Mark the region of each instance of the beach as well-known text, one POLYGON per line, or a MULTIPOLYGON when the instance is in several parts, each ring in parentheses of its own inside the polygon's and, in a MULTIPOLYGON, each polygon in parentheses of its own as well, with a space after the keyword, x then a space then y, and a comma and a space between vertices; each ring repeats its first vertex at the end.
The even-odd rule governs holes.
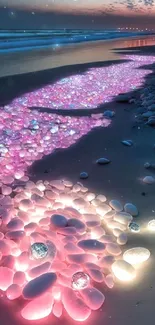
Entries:
MULTIPOLYGON (((142 119, 135 119, 138 114, 140 93, 144 88, 151 87, 150 71, 154 73, 155 52, 154 39, 145 38, 145 40, 127 40, 103 42, 99 42, 92 44, 80 45, 61 50, 51 57, 50 51, 46 51, 14 56, 6 55, 1 67, 0 92, 0 106, 3 108, 8 106, 6 113, 10 114, 11 110, 16 107, 23 110, 27 103, 33 103, 28 105, 30 112, 38 112, 49 115, 55 114, 54 118, 62 116, 61 124, 68 123, 67 130, 71 119, 75 117, 75 124, 81 116, 83 123, 79 127, 77 138, 73 142, 71 138, 72 134, 69 134, 70 140, 66 140, 63 148, 54 140, 57 145, 56 150, 49 145, 45 155, 26 168, 31 181, 45 180, 66 179, 74 183, 79 181, 93 193, 104 194, 108 202, 113 199, 120 201, 123 206, 128 202, 134 204, 138 209, 139 215, 133 219, 143 229, 139 234, 128 232, 128 242, 124 249, 135 247, 145 247, 151 251, 151 257, 138 272, 136 280, 132 283, 126 284, 117 281, 112 289, 98 284, 99 289, 104 292, 106 299, 104 304, 98 311, 94 312, 86 323, 93 324, 96 320, 99 324, 112 325, 116 324, 125 325, 140 323, 145 325, 149 317, 152 323, 155 316, 153 301, 155 288, 153 284, 155 263, 154 254, 154 234, 147 231, 147 222, 155 218, 154 195, 154 184, 150 185, 143 183, 144 176, 154 176, 155 169, 145 169, 144 164, 148 162, 155 163, 155 142, 154 138, 155 130, 142 119), (99 101, 94 89, 94 98, 85 102, 82 97, 83 107, 80 100, 75 100, 73 109, 66 105, 67 101, 62 101, 55 110, 52 103, 39 95, 45 91, 48 95, 48 86, 75 75, 85 78, 90 76, 89 72, 92 68, 93 78, 95 74, 95 68, 100 78, 100 68, 107 69, 108 78, 112 80, 110 84, 111 89, 115 89, 115 83, 111 76, 117 65, 121 66, 131 60, 131 56, 145 57, 144 67, 140 68, 137 63, 137 76, 135 89, 128 88, 128 95, 133 101, 117 102, 120 88, 114 94, 107 91, 107 101, 103 103, 101 90, 99 101), (99 115, 100 125, 95 124, 95 119, 91 114, 102 114, 106 110, 114 111, 115 115, 111 118, 103 120, 99 115), (102 157, 109 159, 111 163, 104 165, 97 165, 96 160, 102 157), (92 119, 92 127, 80 134, 80 128, 84 128, 86 122, 89 126, 88 118, 92 119), (132 140, 133 146, 123 146, 122 141, 128 139, 132 140), (88 173, 88 179, 80 180, 79 174, 84 171, 88 173), (145 76, 137 79, 141 69, 147 70, 145 76), (41 93, 33 95, 40 87, 44 89, 41 93), (108 76, 108 70, 111 65, 113 69, 108 76), (39 98, 37 105, 32 105, 37 98, 39 98), (15 102, 16 98, 23 99, 15 102)), ((3 325, 8 325, 11 321, 12 325, 28 324, 18 315, 20 307, 17 302, 2 301, 0 308, 1 320, 3 325), (7 307, 7 313, 3 312, 7 307)), ((63 315, 59 320, 52 316, 50 320, 54 324, 68 324, 68 322, 77 323, 63 315)), ((37 321, 37 324, 49 324, 49 318, 37 321)), ((105 82, 105 74, 102 80, 98 78, 96 82, 105 82)), ((58 102, 59 98, 54 97, 53 101, 58 102)), ((63 133, 59 142, 63 143, 63 133)), ((127 79, 130 83, 133 75, 127 79)), ((70 84, 76 80, 71 78, 70 84)), ((44 122, 49 119, 45 115, 44 122)), ((57 88, 52 88, 55 94, 57 88)), ((74 122, 70 128, 74 129, 74 122)), ((83 81, 88 83, 88 78, 83 81)), ((121 88, 125 87, 122 82, 121 88)), ((63 88, 66 92, 68 88, 63 88)), ((84 94, 88 98, 88 93, 84 94)))

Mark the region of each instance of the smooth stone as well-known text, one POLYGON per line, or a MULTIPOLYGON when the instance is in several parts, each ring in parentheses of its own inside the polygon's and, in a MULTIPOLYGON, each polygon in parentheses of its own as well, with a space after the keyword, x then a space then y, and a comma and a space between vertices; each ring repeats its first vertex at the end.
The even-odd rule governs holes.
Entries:
POLYGON ((85 239, 87 240, 82 240, 78 242, 78 246, 84 250, 88 252, 99 252, 99 253, 105 250, 105 246, 104 243, 101 242, 97 240, 93 239, 85 239))
POLYGON ((52 180, 51 182, 50 180, 50 185, 55 188, 59 190, 62 190, 62 192, 65 188, 65 186, 62 181, 58 180, 52 180))
POLYGON ((148 162, 147 161, 144 165, 145 168, 147 169, 151 167, 151 164, 148 162))
POLYGON ((71 227, 75 227, 77 231, 77 232, 82 233, 84 233, 86 230, 86 225, 81 221, 75 218, 70 219, 68 220, 68 224, 66 224, 70 227, 71 225, 71 227))
POLYGON ((140 226, 134 222, 132 222, 129 224, 129 228, 131 232, 139 232, 140 230, 140 226))
POLYGON ((122 252, 118 244, 112 243, 110 243, 106 245, 106 249, 108 253, 115 256, 119 256, 122 252))
POLYGON ((80 292, 82 297, 84 300, 84 301, 88 307, 92 310, 97 310, 101 307, 105 300, 105 296, 97 289, 93 287, 89 288, 86 288, 80 292))
POLYGON ((122 143, 123 145, 131 147, 133 145, 133 141, 131 140, 123 140, 122 143))
POLYGON ((98 262, 97 261, 97 257, 92 254, 88 254, 84 253, 86 254, 71 254, 67 255, 67 262, 77 264, 81 264, 89 262, 94 263, 98 262))
POLYGON ((53 303, 54 303, 54 299, 52 294, 47 292, 40 297, 35 299, 30 302, 22 309, 21 314, 24 319, 32 321, 42 319, 48 316, 52 311, 53 303))
POLYGON ((91 269, 87 270, 88 273, 91 279, 96 282, 101 283, 104 281, 104 276, 103 274, 100 270, 94 269, 89 268, 91 269))
POLYGON ((81 209, 85 207, 86 203, 86 201, 82 198, 78 198, 73 200, 73 204, 74 208, 81 209))
POLYGON ((122 205, 119 201, 115 200, 111 200, 109 203, 109 204, 115 211, 120 212, 123 210, 123 206, 122 205))
POLYGON ((124 225, 125 225, 131 222, 133 219, 132 215, 126 212, 119 212, 115 214, 114 219, 115 221, 120 223, 124 225))
POLYGON ((98 261, 99 266, 103 268, 107 268, 108 269, 112 267, 110 266, 114 263, 115 259, 114 256, 108 255, 101 257, 98 261))
POLYGON ((26 299, 33 299, 37 297, 42 295, 43 294, 53 286, 57 279, 57 277, 55 273, 45 273, 47 274, 42 274, 42 275, 34 279, 27 283, 23 290, 23 297, 26 299))
POLYGON ((89 202, 90 202, 95 199, 95 194, 90 192, 88 192, 85 196, 85 200, 89 202))
POLYGON ((113 231, 113 233, 115 237, 119 237, 122 232, 120 229, 116 228, 114 228, 113 231))
POLYGON ((113 276, 110 274, 108 274, 104 279, 104 281, 108 288, 111 289, 113 288, 114 284, 113 276))
MULTIPOLYGON (((89 318, 90 314, 91 314, 91 310, 88 306, 82 299, 78 297, 75 291, 69 288, 64 288, 62 295, 62 302, 66 310, 70 317, 76 321, 84 321, 89 318)), ((81 293, 83 291, 82 289, 81 293)))
POLYGON ((69 188, 73 187, 73 183, 70 181, 64 180, 63 182, 65 186, 69 188))
POLYGON ((13 278, 14 274, 13 270, 11 270, 11 269, 7 267, 2 267, 1 265, 0 270, 0 290, 6 291, 8 288, 13 282, 13 278))
POLYGON ((136 272, 132 265, 127 262, 123 260, 119 260, 115 261, 112 265, 112 269, 113 273, 115 276, 117 278, 122 281, 129 281, 133 280, 136 276, 136 272))
POLYGON ((53 214, 50 219, 50 221, 51 225, 57 228, 63 228, 67 226, 67 222, 69 221, 65 218, 65 216, 57 214, 53 214))
POLYGON ((105 158, 99 158, 96 162, 97 164, 106 165, 104 164, 109 164, 111 161, 109 159, 105 158))
POLYGON ((152 176, 147 176, 143 178, 143 182, 147 184, 151 184, 150 185, 154 183, 155 183, 155 178, 152 176))
POLYGON ((148 121, 147 124, 151 126, 155 126, 155 117, 151 117, 151 119, 150 117, 148 121))
POLYGON ((152 111, 148 111, 144 113, 141 115, 145 118, 148 118, 152 116, 154 113, 150 112, 152 111))
POLYGON ((98 200, 102 202, 103 203, 107 200, 105 196, 101 194, 100 194, 95 198, 98 200))
POLYGON ((127 233, 122 233, 122 235, 121 233, 117 239, 117 243, 120 245, 125 245, 127 242, 128 238, 126 234, 127 233))
POLYGON ((13 218, 7 225, 7 228, 10 230, 20 230, 24 228, 24 222, 18 218, 17 217, 13 218))
POLYGON ((88 177, 88 173, 86 172, 81 172, 80 174, 80 178, 83 179, 87 179, 88 177))
POLYGON ((134 247, 136 248, 132 248, 124 252, 123 257, 124 260, 132 265, 137 265, 142 263, 149 259, 150 255, 150 251, 147 249, 143 247, 134 247))
POLYGON ((38 277, 39 276, 49 271, 51 266, 51 263, 50 262, 46 262, 33 268, 28 271, 28 275, 32 278, 38 277))
POLYGON ((103 116, 110 117, 108 118, 114 117, 115 113, 115 112, 110 110, 106 110, 103 114, 103 116))
POLYGON ((21 291, 22 293, 21 287, 17 284, 11 284, 8 288, 6 294, 7 298, 10 300, 14 300, 20 297, 21 295, 21 291))
POLYGON ((96 212, 103 218, 105 214, 106 214, 111 211, 111 207, 108 205, 104 203, 100 203, 102 204, 96 208, 96 212))
POLYGON ((133 216, 137 216, 138 214, 138 210, 136 206, 130 203, 126 203, 128 204, 125 204, 124 209, 126 213, 128 213, 133 216))

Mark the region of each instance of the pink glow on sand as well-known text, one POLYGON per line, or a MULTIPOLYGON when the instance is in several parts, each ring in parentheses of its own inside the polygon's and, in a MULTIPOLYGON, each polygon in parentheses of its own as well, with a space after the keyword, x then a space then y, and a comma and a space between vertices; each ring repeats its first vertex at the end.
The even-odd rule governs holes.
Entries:
POLYGON ((128 55, 123 57, 132 61, 107 67, 93 68, 89 69, 86 73, 69 77, 61 80, 51 85, 46 86, 33 92, 28 93, 14 100, 8 105, 1 107, 0 128, 0 178, 4 184, 2 190, 4 195, 11 193, 11 186, 12 180, 3 176, 12 176, 26 182, 28 178, 23 174, 31 164, 36 160, 40 160, 43 156, 51 153, 57 148, 67 148, 96 127, 106 127, 110 124, 110 120, 103 118, 103 114, 93 114, 92 116, 74 117, 51 114, 34 110, 30 110, 30 107, 45 107, 51 109, 87 109, 96 108, 100 105, 110 101, 120 93, 124 93, 129 91, 142 85, 144 78, 151 70, 138 69, 142 65, 154 63, 155 59, 153 56, 133 56, 128 55))

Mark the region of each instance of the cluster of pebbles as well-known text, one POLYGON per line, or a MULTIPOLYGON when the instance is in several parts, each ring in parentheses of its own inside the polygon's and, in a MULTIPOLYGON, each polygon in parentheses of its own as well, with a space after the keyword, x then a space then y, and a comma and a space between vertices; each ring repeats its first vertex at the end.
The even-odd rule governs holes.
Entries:
POLYGON ((80 183, 74 184, 65 180, 41 181, 33 182, 29 180, 23 186, 14 186, 12 194, 0 195, 0 288, 9 300, 22 299, 24 303, 20 314, 24 319, 31 320, 41 319, 53 313, 56 317, 60 317, 65 309, 71 318, 77 321, 87 320, 93 310, 98 310, 105 301, 104 287, 113 288, 115 280, 130 281, 136 277, 137 271, 134 264, 140 264, 149 258, 150 252, 145 248, 139 247, 128 250, 122 254, 122 246, 127 243, 127 231, 138 231, 138 226, 133 221, 133 217, 138 215, 138 209, 133 204, 128 203, 123 207, 121 203, 116 200, 111 200, 108 205, 105 195, 97 195, 88 191, 88 189, 80 183), (96 283, 102 283, 100 292, 96 287, 96 283))

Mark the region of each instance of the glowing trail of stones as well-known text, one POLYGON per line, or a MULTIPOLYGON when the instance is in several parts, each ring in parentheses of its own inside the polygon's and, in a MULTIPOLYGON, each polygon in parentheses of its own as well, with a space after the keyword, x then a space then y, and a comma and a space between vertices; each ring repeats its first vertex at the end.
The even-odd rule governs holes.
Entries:
POLYGON ((143 247, 130 249, 122 255, 121 245, 126 244, 128 227, 133 218, 131 214, 123 211, 123 207, 120 202, 113 200, 108 204, 105 196, 92 193, 80 183, 76 184, 66 180, 44 181, 35 182, 27 181, 24 187, 17 187, 13 189, 13 196, 7 195, 0 198, 1 207, 0 212, 1 219, 0 232, 1 236, 0 243, 0 288, 9 300, 14 300, 20 297, 25 303, 21 310, 22 317, 28 321, 41 319, 48 316, 52 313, 59 318, 65 310, 74 321, 85 321, 91 315, 92 311, 97 310, 105 303, 104 286, 100 286, 101 291, 94 287, 98 283, 103 284, 112 290, 116 277, 122 281, 131 281, 136 277, 135 260, 141 264, 149 258, 150 252, 143 247), (126 236, 126 240, 122 241, 122 236, 126 236))

